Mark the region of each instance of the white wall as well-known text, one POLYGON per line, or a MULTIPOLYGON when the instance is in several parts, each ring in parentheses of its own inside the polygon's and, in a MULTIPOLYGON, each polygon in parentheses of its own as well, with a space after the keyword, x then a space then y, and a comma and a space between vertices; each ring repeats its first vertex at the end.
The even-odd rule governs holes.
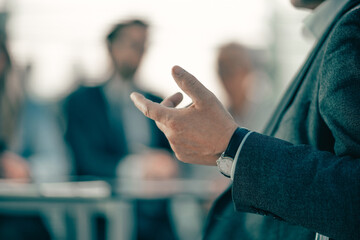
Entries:
MULTIPOLYGON (((300 35, 299 27, 291 27, 300 25, 303 14, 291 9, 287 0, 196 0, 51 0, 12 0, 7 2, 11 13, 8 27, 12 53, 19 65, 24 65, 29 62, 33 62, 33 73, 31 77, 30 90, 39 97, 52 98, 59 96, 74 84, 74 66, 91 79, 103 78, 108 69, 108 62, 106 52, 104 48, 104 36, 113 24, 123 19, 138 17, 148 19, 152 25, 150 45, 139 73, 139 78, 145 87, 163 95, 167 95, 178 90, 170 75, 170 68, 176 64, 183 66, 195 75, 207 86, 222 98, 222 90, 218 83, 214 65, 217 46, 227 41, 235 40, 256 48, 269 48, 274 45, 274 40, 279 41, 274 35, 274 29, 286 23, 287 29, 293 29, 288 36, 283 27, 281 32, 282 42, 288 43, 290 39, 298 39, 300 35), (290 20, 277 17, 274 23, 274 16, 288 16, 290 20), (282 14, 289 11, 294 11, 289 14, 282 14)), ((286 73, 277 74, 279 78, 287 78, 294 72, 298 65, 297 56, 292 67, 286 66, 286 73)), ((286 58, 279 63, 288 63, 287 57, 294 58, 291 50, 283 51, 278 47, 276 54, 282 54, 281 58, 286 58)), ((294 49, 300 47, 289 44, 282 44, 278 46, 294 49)))

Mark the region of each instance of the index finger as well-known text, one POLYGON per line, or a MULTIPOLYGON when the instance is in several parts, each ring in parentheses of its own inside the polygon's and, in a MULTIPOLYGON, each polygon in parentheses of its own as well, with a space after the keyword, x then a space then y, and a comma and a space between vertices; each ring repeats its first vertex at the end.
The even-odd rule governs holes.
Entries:
POLYGON ((172 73, 173 77, 177 84, 193 101, 194 102, 201 102, 205 101, 205 103, 210 95, 211 97, 211 92, 196 78, 191 74, 182 68, 178 66, 174 66, 172 69, 172 73))
POLYGON ((153 120, 158 122, 163 123, 164 119, 167 119, 167 117, 172 111, 172 109, 162 105, 158 103, 156 103, 147 99, 141 94, 134 92, 129 96, 134 103, 137 108, 147 117, 153 120))

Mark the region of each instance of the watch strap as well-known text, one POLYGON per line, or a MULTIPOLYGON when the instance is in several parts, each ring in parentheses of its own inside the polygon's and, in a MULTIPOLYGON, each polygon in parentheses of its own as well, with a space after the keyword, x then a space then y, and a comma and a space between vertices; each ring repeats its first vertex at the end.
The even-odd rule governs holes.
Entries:
POLYGON ((233 159, 234 159, 237 151, 241 143, 244 138, 249 132, 247 129, 238 127, 234 132, 230 140, 227 148, 223 154, 224 154, 224 157, 229 157, 233 159))

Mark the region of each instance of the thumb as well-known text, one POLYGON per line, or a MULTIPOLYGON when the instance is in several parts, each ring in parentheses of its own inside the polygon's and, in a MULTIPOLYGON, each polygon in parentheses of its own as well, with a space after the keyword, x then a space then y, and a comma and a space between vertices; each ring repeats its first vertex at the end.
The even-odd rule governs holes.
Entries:
POLYGON ((191 74, 186 71, 182 68, 178 66, 174 66, 172 69, 172 75, 178 86, 192 99, 194 103, 207 101, 208 97, 211 96, 211 92, 198 80, 191 74))

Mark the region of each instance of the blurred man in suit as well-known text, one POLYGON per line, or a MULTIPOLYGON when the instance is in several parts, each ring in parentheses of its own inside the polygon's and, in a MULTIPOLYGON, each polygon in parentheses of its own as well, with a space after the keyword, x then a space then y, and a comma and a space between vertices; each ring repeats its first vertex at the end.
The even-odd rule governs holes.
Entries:
POLYGON ((263 134, 258 133, 239 127, 211 92, 207 89, 193 76, 178 66, 173 67, 173 77, 178 84, 194 101, 187 109, 173 109, 182 101, 182 95, 178 93, 166 98, 161 105, 148 100, 140 94, 134 93, 130 96, 138 108, 147 116, 155 120, 168 139, 178 159, 186 162, 207 165, 218 165, 220 172, 233 180, 232 187, 222 195, 214 205, 204 239, 236 239, 231 230, 242 228, 251 233, 245 239, 304 239, 308 240, 321 239, 360 239, 360 81, 360 0, 292 0, 295 6, 316 9, 307 22, 308 29, 319 40, 305 64, 289 88, 273 114, 263 134), (255 213, 267 216, 259 220, 256 225, 251 229, 236 223, 229 228, 223 211, 233 204, 234 211, 255 213))
MULTIPOLYGON (((175 176, 177 172, 177 165, 170 154, 168 142, 163 134, 156 126, 154 122, 144 117, 131 102, 128 96, 133 91, 139 91, 155 102, 160 102, 161 98, 140 89, 135 82, 135 74, 141 62, 146 46, 148 31, 148 25, 143 21, 135 19, 115 25, 106 38, 107 46, 113 67, 113 71, 110 78, 104 85, 93 87, 82 87, 74 93, 68 97, 65 109, 67 117, 67 127, 66 138, 74 154, 76 174, 82 176, 86 175, 105 178, 109 178, 122 177, 130 175, 146 179, 152 178, 161 179, 167 179, 175 176)), ((175 237, 170 224, 170 220, 167 211, 167 201, 140 201, 137 207, 137 239, 174 239, 175 237)))

